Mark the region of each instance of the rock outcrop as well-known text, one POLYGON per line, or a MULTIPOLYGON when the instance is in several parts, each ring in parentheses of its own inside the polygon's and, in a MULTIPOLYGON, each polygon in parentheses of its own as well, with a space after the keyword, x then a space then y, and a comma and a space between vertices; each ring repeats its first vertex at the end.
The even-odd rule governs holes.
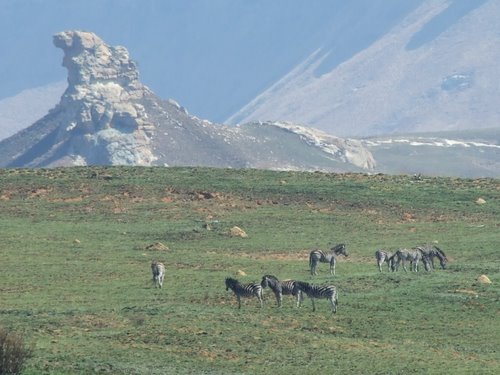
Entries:
POLYGON ((173 100, 162 101, 147 87, 140 82, 137 67, 124 47, 111 47, 92 32, 76 31, 66 31, 54 35, 54 45, 64 51, 63 65, 68 71, 68 86, 57 106, 35 124, 0 143, 0 167, 43 167, 89 165, 180 165, 224 167, 338 171, 359 171, 372 169, 375 163, 369 151, 358 141, 340 139, 312 129, 285 123, 260 123, 229 127, 198 119, 173 100))

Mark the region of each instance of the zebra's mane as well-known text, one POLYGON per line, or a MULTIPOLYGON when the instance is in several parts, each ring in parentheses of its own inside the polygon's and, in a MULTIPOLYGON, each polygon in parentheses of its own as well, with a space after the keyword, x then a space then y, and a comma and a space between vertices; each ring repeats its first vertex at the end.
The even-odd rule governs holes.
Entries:
POLYGON ((342 243, 337 245, 332 248, 331 249, 332 252, 338 255, 341 250, 345 250, 346 245, 342 243))
POLYGON ((272 275, 264 275, 263 278, 266 278, 271 279, 276 281, 280 281, 279 280, 276 276, 272 275))
POLYGON ((239 281, 238 280, 231 277, 227 277, 225 280, 226 285, 234 285, 239 284, 239 281))
POLYGON ((438 253, 446 259, 447 259, 446 255, 439 247, 435 246, 434 247, 438 253))

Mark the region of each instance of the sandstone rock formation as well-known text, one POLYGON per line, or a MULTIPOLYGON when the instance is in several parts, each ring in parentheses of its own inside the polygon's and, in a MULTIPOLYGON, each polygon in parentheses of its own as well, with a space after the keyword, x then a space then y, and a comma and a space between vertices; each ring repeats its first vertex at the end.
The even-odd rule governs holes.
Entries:
POLYGON ((231 127, 211 123, 191 115, 181 106, 173 100, 162 101, 148 88, 140 82, 137 67, 125 48, 109 46, 94 33, 82 31, 66 31, 54 35, 54 45, 64 51, 63 65, 68 71, 68 86, 58 105, 45 116, 30 127, 0 142, 0 167, 43 167, 89 165, 121 165, 166 166, 171 165, 308 170, 341 171, 359 171, 372 169, 375 163, 369 151, 358 141, 340 139, 312 129, 285 123, 257 123, 231 127))

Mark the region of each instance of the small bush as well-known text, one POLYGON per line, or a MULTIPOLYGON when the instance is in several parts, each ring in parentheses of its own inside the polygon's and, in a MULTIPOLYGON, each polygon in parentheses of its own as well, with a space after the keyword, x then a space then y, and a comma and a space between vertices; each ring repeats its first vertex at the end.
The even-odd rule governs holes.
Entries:
POLYGON ((0 327, 0 375, 9 374, 20 374, 24 367, 26 360, 31 357, 32 353, 31 349, 25 346, 23 337, 21 335, 4 328, 0 327))

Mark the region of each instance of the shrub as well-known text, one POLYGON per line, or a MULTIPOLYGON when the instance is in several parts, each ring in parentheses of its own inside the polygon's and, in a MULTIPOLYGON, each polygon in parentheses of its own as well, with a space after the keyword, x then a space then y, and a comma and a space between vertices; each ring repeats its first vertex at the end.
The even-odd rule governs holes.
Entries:
POLYGON ((9 374, 20 374, 24 367, 26 360, 32 356, 32 349, 25 346, 23 337, 19 334, 7 329, 0 327, 0 375, 9 374))

